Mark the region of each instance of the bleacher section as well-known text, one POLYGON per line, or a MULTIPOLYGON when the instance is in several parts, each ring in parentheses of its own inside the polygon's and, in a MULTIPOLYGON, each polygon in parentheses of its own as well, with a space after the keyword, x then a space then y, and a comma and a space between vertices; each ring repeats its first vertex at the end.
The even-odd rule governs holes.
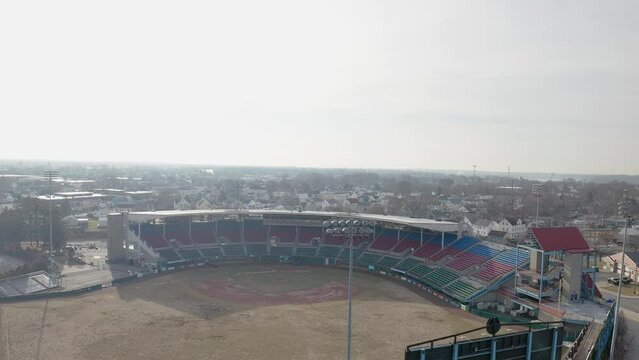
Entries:
MULTIPOLYGON (((441 233, 428 232, 423 234, 418 231, 400 230, 399 235, 397 229, 376 227, 377 238, 359 238, 354 242, 353 255, 354 263, 361 268, 373 267, 388 271, 398 271, 461 301, 471 301, 473 296, 481 293, 482 286, 489 287, 499 282, 504 276, 513 273, 516 261, 517 249, 498 250, 496 245, 482 242, 470 237, 456 238, 456 234, 444 233, 444 249, 441 248, 441 233), (411 248, 416 250, 410 254, 407 250, 411 248)), ((280 256, 291 257, 290 261, 312 264, 348 264, 349 254, 347 237, 326 236, 321 243, 312 242, 313 238, 322 238, 322 229, 318 227, 286 225, 266 226, 259 220, 250 219, 243 222, 235 220, 220 220, 216 222, 193 222, 189 225, 175 223, 165 224, 144 224, 131 226, 131 230, 143 240, 168 263, 173 264, 188 261, 197 261, 203 258, 221 260, 228 258, 239 260, 243 257, 266 257, 278 262, 280 256), (269 236, 279 238, 276 244, 269 243, 269 236), (179 243, 170 244, 166 239, 176 239, 179 243), (220 237, 228 238, 222 246, 220 237), (166 238, 162 234, 166 230, 166 238)), ((529 261, 529 253, 520 250, 519 264, 523 265, 529 261)), ((12 294, 16 290, 8 286, 0 290, 0 294, 12 294)))
POLYGON ((273 246, 270 249, 270 254, 276 256, 292 256, 294 248, 293 247, 273 246))
MULTIPOLYGON (((349 251, 348 247, 345 247, 343 251, 339 254, 338 259, 342 262, 348 262, 349 260, 349 251)), ((353 251, 353 259, 355 260, 359 258, 364 252, 365 248, 361 247, 363 248, 354 248, 353 251)))
POLYGON ((318 252, 318 256, 325 257, 337 257, 341 251, 343 247, 331 246, 323 246, 321 247, 320 247, 318 252))
POLYGON ((403 272, 407 272, 408 271, 412 268, 424 262, 420 261, 411 258, 407 258, 402 261, 393 268, 403 272))
POLYGON ((267 248, 266 244, 246 244, 246 250, 248 255, 250 256, 254 256, 267 255, 267 248))
MULTIPOLYGON (((441 249, 441 235, 434 235, 429 241, 425 243, 418 249, 413 253, 414 256, 422 258, 428 258, 437 252, 441 249)), ((444 247, 446 247, 453 243, 456 239, 456 235, 452 234, 444 234, 444 247)))
MULTIPOLYGON (((364 266, 373 265, 374 265, 383 257, 382 255, 365 252, 361 256, 356 262, 364 266)), ((345 252, 348 254, 348 251, 345 252)))
POLYGON ((185 229, 183 224, 174 224, 168 223, 164 225, 165 227, 165 233, 164 238, 168 241, 177 240, 180 244, 185 245, 193 245, 191 240, 187 229, 185 229))
POLYGON ((446 286, 446 289, 450 292, 455 296, 461 299, 465 299, 479 291, 480 289, 476 288, 468 283, 462 280, 458 280, 446 286))
POLYGON ((447 266, 454 269, 459 271, 463 271, 471 267, 471 266, 480 264, 485 262, 498 255, 501 251, 480 244, 475 246, 474 246, 467 251, 455 257, 454 260, 448 263, 447 266))
POLYGON ((179 254, 186 260, 188 261, 202 258, 198 250, 194 249, 181 249, 183 250, 178 250, 179 254))
POLYGON ((212 243, 216 242, 215 239, 213 228, 214 225, 212 223, 204 222, 192 222, 191 225, 191 238, 195 243, 199 244, 203 244, 212 243))
POLYGON ((457 279, 459 276, 451 271, 443 268, 438 268, 429 273, 425 278, 426 282, 435 287, 440 289, 457 279))
POLYGON ((437 261, 449 255, 454 255, 458 253, 466 250, 470 247, 478 243, 479 240, 469 237, 462 237, 447 247, 431 256, 430 259, 434 261, 437 261))
POLYGON ((200 250, 205 257, 208 258, 212 258, 221 257, 223 256, 222 251, 218 248, 203 248, 205 249, 200 249, 200 250))
POLYGON ((384 256, 376 265, 377 267, 381 267, 385 268, 390 269, 399 263, 402 259, 393 257, 388 256, 384 256))
POLYGON ((315 238, 321 239, 322 235, 322 229, 318 227, 304 227, 300 226, 299 228, 298 226, 298 242, 303 243, 309 243, 315 238))
POLYGON ((393 247, 391 251, 395 253, 401 254, 408 249, 418 249, 421 245, 422 235, 419 233, 402 231, 400 235, 401 241, 397 245, 393 247))
POLYGON ((240 222, 235 220, 217 220, 217 237, 220 241, 231 242, 239 243, 241 241, 240 236, 240 222), (225 238, 228 240, 221 240, 225 238))
MULTIPOLYGON (((141 224, 139 237, 144 241, 150 246, 156 249, 168 247, 169 245, 163 237, 161 225, 147 224, 141 224)), ((134 231, 137 235, 137 227, 134 227, 134 231)))
POLYGON ((266 242, 267 240, 268 227, 262 225, 262 220, 247 220, 243 222, 244 240, 246 242, 266 242))
POLYGON ((381 251, 387 251, 393 248, 398 243, 397 234, 397 230, 389 229, 385 229, 375 240, 370 246, 371 249, 381 251))
POLYGON ((172 249, 159 249, 158 252, 160 256, 170 263, 173 262, 183 261, 183 259, 172 249))
POLYGON ((520 250, 519 253, 519 258, 517 261, 517 249, 510 249, 501 253, 494 258, 486 262, 478 272, 473 275, 482 280, 490 282, 499 278, 504 275, 513 271, 518 260, 520 265, 529 261, 529 252, 520 250))
POLYGON ((272 225, 274 226, 270 226, 270 234, 271 238, 276 237, 279 242, 287 242, 291 243, 295 242, 296 234, 295 227, 289 226, 278 226, 272 225))
POLYGON ((244 246, 239 244, 226 244, 228 245, 223 245, 222 247, 226 256, 245 256, 244 250, 244 246))
POLYGON ((410 274, 414 275, 419 278, 423 278, 429 273, 433 270, 432 269, 424 265, 420 264, 411 269, 409 272, 410 274))
POLYGON ((317 248, 315 247, 297 247, 296 251, 296 255, 299 256, 304 256, 311 257, 315 256, 317 252, 317 248))

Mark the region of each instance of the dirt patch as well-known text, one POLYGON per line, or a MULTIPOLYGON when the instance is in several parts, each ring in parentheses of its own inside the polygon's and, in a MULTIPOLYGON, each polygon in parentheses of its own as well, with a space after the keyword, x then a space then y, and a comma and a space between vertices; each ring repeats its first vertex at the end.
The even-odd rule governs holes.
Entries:
MULTIPOLYGON (((194 284, 194 288, 198 291, 210 297, 217 299, 236 303, 268 305, 297 304, 309 304, 335 300, 342 300, 347 298, 348 287, 344 284, 339 282, 330 282, 318 287, 306 290, 292 291, 280 294, 266 293, 240 285, 231 279, 223 279, 211 280, 206 282, 194 284)), ((353 294, 359 293, 359 289, 353 288, 353 294)))
MULTIPOLYGON (((224 266, 184 271, 76 297, 2 305, 2 328, 7 359, 74 360, 151 359, 155 360, 256 359, 270 360, 291 359, 338 359, 345 355, 347 273, 343 269, 252 264, 239 266, 224 266)), ((406 345, 480 326, 486 321, 471 314, 440 307, 398 284, 364 273, 355 273, 356 290, 353 299, 353 358, 370 359, 401 359, 406 345)))

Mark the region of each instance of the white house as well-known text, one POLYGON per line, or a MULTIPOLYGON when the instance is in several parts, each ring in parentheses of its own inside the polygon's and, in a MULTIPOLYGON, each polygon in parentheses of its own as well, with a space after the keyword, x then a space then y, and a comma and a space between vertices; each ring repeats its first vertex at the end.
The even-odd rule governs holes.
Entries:
POLYGON ((472 224, 472 230, 474 235, 477 236, 483 237, 487 237, 491 230, 495 230, 493 229, 499 225, 495 222, 484 219, 479 219, 472 224))
POLYGON ((195 208, 198 210, 208 210, 213 208, 211 203, 210 202, 206 197, 203 197, 196 203, 195 208))
POLYGON ((181 199, 181 200, 177 202, 174 206, 176 210, 190 210, 191 208, 191 204, 184 198, 181 199))
POLYGON ((508 238, 513 239, 523 238, 526 234, 528 230, 528 225, 520 218, 503 218, 498 222, 496 227, 493 227, 492 231, 493 230, 501 231, 506 233, 508 238))

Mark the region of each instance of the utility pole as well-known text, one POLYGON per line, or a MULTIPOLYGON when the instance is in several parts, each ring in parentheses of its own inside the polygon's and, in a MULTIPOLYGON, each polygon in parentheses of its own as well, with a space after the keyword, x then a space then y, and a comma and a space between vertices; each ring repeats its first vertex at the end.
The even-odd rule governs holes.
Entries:
POLYGON ((618 333, 618 323, 621 304, 621 291, 623 283, 623 279, 625 274, 625 251, 627 240, 627 233, 628 227, 631 222, 630 203, 627 198, 627 194, 624 194, 624 199, 618 203, 619 209, 619 214, 625 219, 624 232, 624 236, 622 246, 622 252, 620 273, 616 300, 615 305, 615 312, 610 352, 609 356, 609 360, 614 360, 615 352, 615 345, 618 333))
POLYGON ((540 201, 542 193, 542 185, 540 184, 537 183, 533 184, 532 189, 533 194, 537 199, 536 214, 535 227, 539 227, 539 209, 540 201))
POLYGON ((49 166, 49 169, 44 171, 44 178, 48 181, 49 189, 49 255, 48 270, 52 273, 55 269, 55 261, 53 249, 53 196, 52 183, 53 179, 58 177, 58 170, 52 170, 49 166))

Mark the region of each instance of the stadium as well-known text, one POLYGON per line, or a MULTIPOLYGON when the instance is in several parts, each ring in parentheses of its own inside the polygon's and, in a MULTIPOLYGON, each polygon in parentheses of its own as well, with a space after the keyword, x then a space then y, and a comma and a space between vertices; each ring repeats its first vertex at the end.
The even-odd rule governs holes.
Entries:
POLYGON ((4 309, 2 322, 12 325, 4 337, 15 358, 65 359, 70 358, 138 358, 207 359, 344 358, 346 343, 346 277, 351 249, 355 274, 353 281, 353 356, 364 359, 470 359, 531 358, 558 359, 569 352, 575 359, 599 358, 608 336, 610 306, 606 307, 596 289, 593 252, 574 228, 532 229, 523 244, 511 247, 469 237, 459 223, 425 219, 353 213, 258 210, 190 210, 174 211, 111 213, 108 220, 108 255, 111 263, 127 263, 141 270, 101 291, 70 298, 49 299, 41 293, 42 300, 13 303, 4 309), (350 236, 334 236, 326 224, 348 224, 349 219, 365 224, 369 230, 350 236), (36 331, 20 320, 33 314, 34 307, 49 313, 50 320, 39 328, 40 336, 28 337, 36 331), (500 333, 491 337, 483 326, 488 318, 497 318, 505 323, 500 333), (61 319, 76 315, 83 325, 71 327, 61 319), (41 347, 57 350, 42 355, 41 347))

